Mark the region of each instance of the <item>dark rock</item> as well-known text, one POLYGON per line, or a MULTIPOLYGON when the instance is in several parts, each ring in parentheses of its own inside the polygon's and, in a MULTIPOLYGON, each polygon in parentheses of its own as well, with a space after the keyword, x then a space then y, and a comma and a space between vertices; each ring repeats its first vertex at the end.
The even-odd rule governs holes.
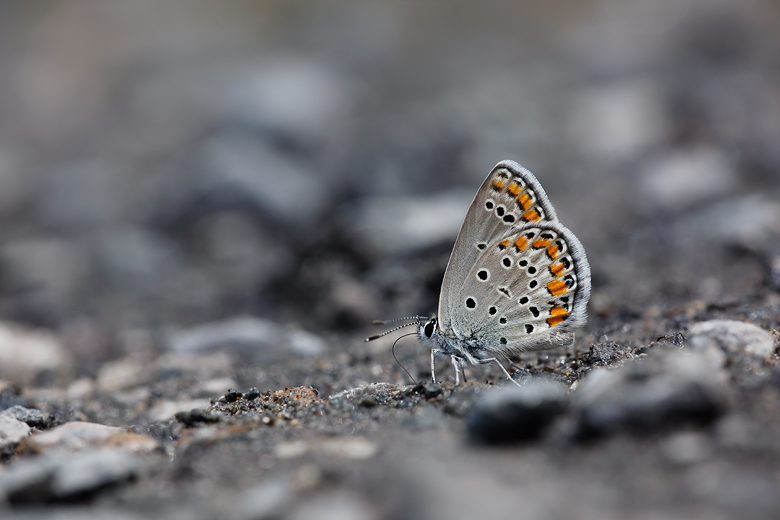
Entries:
POLYGON ((45 424, 45 418, 40 410, 27 408, 17 405, 0 412, 0 416, 7 416, 23 422, 32 427, 42 428, 45 424))
POLYGON ((574 401, 578 419, 578 435, 583 438, 622 430, 637 433, 649 433, 689 425, 699 426, 709 424, 724 411, 725 403, 718 370, 702 354, 677 351, 656 351, 645 359, 633 360, 618 369, 610 370, 603 369, 592 371, 576 395, 574 401))
POLYGON ((248 391, 248 392, 243 395, 244 399, 249 400, 254 400, 260 397, 261 393, 258 388, 254 387, 253 388, 248 391))
POLYGON ((378 403, 376 397, 372 395, 369 395, 364 397, 360 400, 358 404, 364 407, 369 408, 375 407, 378 403))
POLYGON ((240 398, 242 397, 242 393, 231 389, 224 396, 224 398, 227 403, 231 403, 236 401, 240 398))
POLYGON ((201 409, 194 409, 190 411, 177 412, 174 416, 176 420, 189 427, 199 423, 212 423, 219 422, 220 417, 215 413, 201 409))
POLYGON ((478 401, 469 415, 467 424, 469 433, 472 439, 478 442, 493 444, 530 440, 539 436, 566 407, 566 392, 561 384, 547 380, 536 381, 532 380, 521 387, 510 385, 489 393, 478 401))

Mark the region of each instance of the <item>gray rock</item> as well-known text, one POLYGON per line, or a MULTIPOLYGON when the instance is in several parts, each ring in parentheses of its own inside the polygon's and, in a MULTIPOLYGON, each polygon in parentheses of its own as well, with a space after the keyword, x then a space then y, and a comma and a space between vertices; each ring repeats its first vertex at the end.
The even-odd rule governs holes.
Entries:
POLYGON ((21 442, 29 436, 31 432, 31 428, 25 423, 7 415, 0 414, 0 454, 11 454, 21 442))
POLYGON ((751 194, 731 198, 727 200, 711 204, 686 215, 673 225, 674 238, 679 242, 707 241, 728 246, 743 247, 771 257, 780 253, 778 245, 780 238, 780 203, 777 198, 761 194, 751 194))
POLYGON ((203 172, 195 182, 196 191, 193 195, 198 198, 204 198, 211 206, 234 207, 248 206, 260 209, 274 220, 301 225, 313 225, 313 219, 326 208, 331 199, 331 191, 328 185, 312 171, 312 166, 278 151, 262 138, 237 131, 226 131, 206 143, 203 150, 203 172))
POLYGON ((97 255, 100 267, 112 279, 118 282, 152 281, 158 279, 166 270, 177 262, 177 251, 174 245, 163 236, 145 228, 128 225, 109 229, 100 236, 97 246, 97 255))
POLYGON ((273 356, 286 351, 300 355, 312 355, 320 353, 326 349, 325 342, 317 336, 298 329, 287 330, 270 321, 251 317, 238 317, 222 321, 210 323, 170 333, 167 338, 167 345, 170 350, 180 353, 197 353, 227 346, 236 347, 245 351, 250 351, 259 356, 273 356))
POLYGON ((89 273, 90 267, 89 253, 81 241, 39 236, 6 241, 0 249, 0 260, 9 287, 24 304, 28 299, 49 307, 60 308, 67 304, 89 273))
POLYGON ((136 457, 120 450, 110 449, 99 450, 66 457, 45 455, 40 457, 19 461, 11 465, 6 473, 0 477, 0 494, 13 504, 50 502, 60 500, 67 500, 88 495, 107 487, 127 481, 136 476, 140 469, 140 464, 136 457))
POLYGON ((291 483, 285 479, 270 481, 255 486, 241 493, 231 501, 230 507, 234 510, 235 520, 257 520, 272 519, 282 517, 285 509, 293 498, 295 494, 291 483))
POLYGON ((55 473, 52 483, 52 492, 54 496, 61 499, 86 495, 106 487, 127 481, 138 475, 140 464, 136 456, 117 449, 101 449, 96 451, 84 453, 72 458, 64 459, 55 473))
POLYGON ((309 146, 326 140, 332 133, 333 125, 343 120, 344 114, 350 107, 353 89, 345 80, 345 75, 337 75, 318 62, 289 57, 281 57, 250 70, 251 74, 237 78, 232 89, 226 96, 227 113, 232 119, 300 144, 309 146))
POLYGON ((670 124, 658 87, 647 81, 634 80, 621 83, 613 84, 586 92, 575 99, 569 123, 569 132, 574 143, 579 144, 590 154, 613 159, 622 160, 630 159, 664 139, 670 124))
POLYGON ((648 433, 690 425, 701 425, 708 424, 721 415, 725 408, 725 399, 719 372, 703 354, 673 350, 652 351, 646 358, 631 361, 616 370, 598 369, 590 373, 574 396, 573 403, 578 424, 577 428, 580 438, 623 430, 638 433, 648 433))
POLYGON ((45 419, 42 412, 37 409, 26 408, 18 405, 9 408, 0 412, 0 417, 9 417, 25 423, 31 427, 41 427, 45 424, 45 419))
POLYGON ((44 370, 52 370, 67 367, 72 359, 58 338, 54 335, 47 331, 30 329, 10 323, 0 323, 0 377, 13 381, 23 381, 33 377, 38 373, 44 370))
POLYGON ((645 204, 648 211, 654 211, 658 207, 670 210, 680 210, 685 209, 703 201, 729 193, 736 187, 738 179, 734 167, 734 161, 718 148, 694 148, 692 149, 673 151, 648 163, 641 176, 637 189, 640 195, 638 201, 645 204))
POLYGON ((530 380, 521 387, 507 385, 496 391, 489 393, 478 400, 468 417, 467 425, 470 436, 476 441, 493 444, 530 440, 539 436, 566 407, 566 391, 561 384, 548 380, 530 380))
POLYGON ((744 353, 761 359, 765 359, 774 354, 776 347, 775 340, 769 332, 751 323, 733 320, 712 320, 696 323, 689 328, 688 341, 692 347, 704 349, 716 346, 730 353, 744 353))
POLYGON ((84 422, 68 422, 48 431, 33 434, 26 444, 33 453, 41 453, 49 451, 77 451, 107 447, 119 447, 126 452, 142 452, 149 451, 157 447, 157 442, 154 438, 144 435, 135 433, 123 428, 107 426, 101 424, 84 422))
POLYGON ((474 195, 473 189, 456 189, 434 195, 416 196, 412 195, 365 198, 360 204, 349 209, 342 217, 357 233, 361 240, 365 241, 378 251, 390 254, 406 252, 432 246, 442 242, 453 242, 461 225, 469 205, 474 195))

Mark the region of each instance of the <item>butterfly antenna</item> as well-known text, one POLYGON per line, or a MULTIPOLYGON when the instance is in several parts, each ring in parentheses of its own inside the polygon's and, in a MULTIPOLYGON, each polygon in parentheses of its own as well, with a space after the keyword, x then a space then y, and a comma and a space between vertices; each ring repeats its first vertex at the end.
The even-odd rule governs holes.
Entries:
POLYGON ((413 316, 401 318, 392 319, 388 320, 374 320, 372 323, 375 325, 383 325, 397 322, 402 321, 414 321, 418 323, 425 320, 430 319, 426 316, 421 316, 413 316))
POLYGON ((420 322, 413 322, 401 325, 400 325, 382 333, 375 335, 369 337, 365 339, 365 342, 369 342, 387 335, 409 326, 416 325, 420 322))
POLYGON ((413 384, 417 384, 416 381, 406 368, 403 366, 396 356, 394 352, 395 345, 397 344, 400 339, 410 336, 415 335, 415 333, 410 333, 401 336, 395 340, 391 348, 391 352, 393 357, 398 364, 410 378, 412 380, 413 384))

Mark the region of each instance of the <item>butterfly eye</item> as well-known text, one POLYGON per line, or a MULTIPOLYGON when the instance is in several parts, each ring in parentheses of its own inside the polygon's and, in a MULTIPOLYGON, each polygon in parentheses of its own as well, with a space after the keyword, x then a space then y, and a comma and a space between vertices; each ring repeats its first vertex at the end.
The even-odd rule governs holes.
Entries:
POLYGON ((431 338, 434 332, 434 321, 430 321, 425 325, 424 329, 424 333, 427 338, 431 338))

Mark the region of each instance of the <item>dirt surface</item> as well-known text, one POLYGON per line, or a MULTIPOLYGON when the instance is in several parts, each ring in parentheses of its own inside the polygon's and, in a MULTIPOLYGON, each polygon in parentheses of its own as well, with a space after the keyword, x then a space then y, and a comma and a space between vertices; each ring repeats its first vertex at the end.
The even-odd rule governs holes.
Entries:
POLYGON ((780 146, 780 9, 775 2, 712 0, 505 2, 278 2, 213 4, 174 2, 5 1, 0 4, 0 514, 4 518, 381 519, 476 518, 776 518, 780 503, 780 146), (437 383, 430 383, 430 354, 412 337, 399 340, 394 353, 415 381, 392 358, 393 335, 366 344, 365 337, 384 331, 371 320, 435 312, 444 268, 469 201, 490 169, 502 159, 514 159, 538 176, 560 218, 583 242, 594 278, 588 320, 572 347, 521 356, 508 365, 520 388, 508 383, 498 367, 467 367, 468 382, 455 386, 452 366, 440 359, 437 383))

